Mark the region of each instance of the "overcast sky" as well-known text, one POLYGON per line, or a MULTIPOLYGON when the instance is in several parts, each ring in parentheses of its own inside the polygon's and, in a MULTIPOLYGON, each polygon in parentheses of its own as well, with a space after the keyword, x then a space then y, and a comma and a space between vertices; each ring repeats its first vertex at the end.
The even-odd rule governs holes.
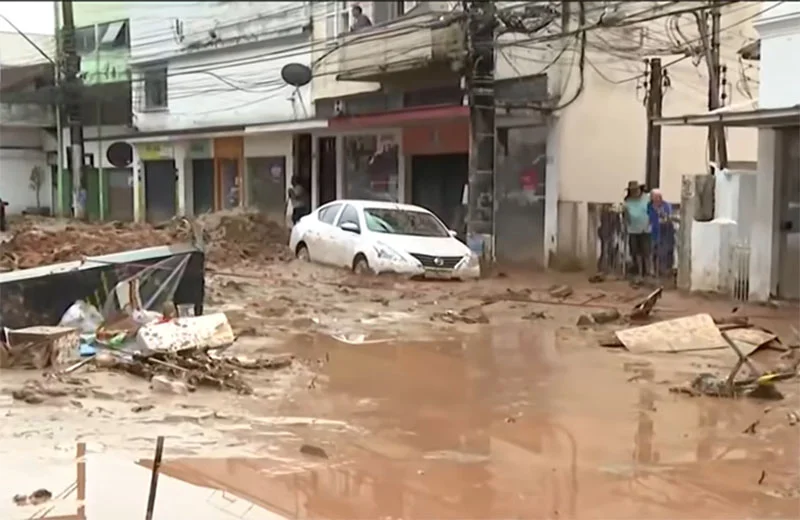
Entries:
POLYGON ((0 31, 14 31, 3 19, 3 16, 7 18, 20 30, 27 33, 53 34, 54 30, 54 9, 53 2, 47 1, 23 1, 19 2, 9 1, 0 1, 0 31))

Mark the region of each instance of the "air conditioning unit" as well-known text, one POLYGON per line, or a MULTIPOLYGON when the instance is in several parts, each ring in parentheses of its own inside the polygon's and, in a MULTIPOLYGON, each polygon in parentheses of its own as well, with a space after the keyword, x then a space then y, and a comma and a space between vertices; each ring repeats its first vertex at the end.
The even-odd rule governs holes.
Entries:
POLYGON ((346 114, 346 106, 344 100, 337 100, 334 102, 334 106, 333 111, 335 116, 342 116, 346 114))

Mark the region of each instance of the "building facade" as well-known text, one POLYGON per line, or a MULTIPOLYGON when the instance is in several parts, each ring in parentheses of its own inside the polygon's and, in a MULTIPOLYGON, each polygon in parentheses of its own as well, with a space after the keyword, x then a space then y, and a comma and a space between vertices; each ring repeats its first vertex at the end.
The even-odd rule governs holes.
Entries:
MULTIPOLYGON (((599 209, 620 201, 629 180, 644 182, 647 114, 643 103, 644 75, 642 59, 661 56, 671 80, 664 101, 664 113, 679 113, 702 108, 707 102, 707 75, 696 57, 698 36, 687 22, 681 30, 687 42, 674 42, 664 32, 664 19, 628 28, 614 28, 612 24, 586 32, 585 48, 574 34, 576 27, 598 24, 601 16, 629 16, 652 7, 653 2, 629 2, 610 14, 604 5, 589 2, 582 16, 576 4, 563 4, 564 11, 534 38, 549 37, 548 43, 533 43, 524 30, 505 30, 524 9, 510 2, 497 2, 503 25, 499 31, 495 54, 497 109, 495 204, 495 251, 499 262, 528 265, 552 265, 555 259, 592 267, 599 255, 596 237, 599 209)), ((331 118, 326 134, 315 138, 315 146, 331 155, 323 162, 338 164, 335 173, 315 172, 314 203, 319 204, 335 196, 374 196, 427 205, 456 229, 464 216, 461 187, 466 182, 469 124, 459 75, 464 63, 464 27, 457 2, 358 2, 365 12, 375 15, 372 28, 352 34, 340 34, 349 25, 348 2, 328 2, 323 21, 314 24, 314 98, 319 115, 331 118), (382 174, 363 165, 378 151, 392 156, 382 174), (368 193, 365 183, 382 193, 368 193), (387 16, 384 4, 394 5, 387 16)), ((668 201, 680 202, 680 177, 688 171, 704 171, 707 166, 704 130, 692 132, 663 132, 660 183, 668 201)), ((759 4, 746 2, 723 11, 721 44, 724 66, 735 70, 736 51, 748 35, 759 4)), ((756 150, 754 131, 738 129, 728 133, 731 160, 754 166, 756 150)), ((738 78, 743 87, 727 93, 727 103, 746 99, 754 85, 738 78)))
MULTIPOLYGON (((53 88, 53 65, 18 33, 0 32, 0 198, 7 204, 6 211, 12 214, 37 211, 48 214, 53 206, 54 196, 52 181, 56 178, 51 170, 55 165, 54 156, 47 152, 55 147, 55 114, 50 104, 39 93, 40 89, 53 88)), ((54 37, 32 34, 30 37, 38 47, 51 57, 55 56, 54 37)))
POLYGON ((794 74, 800 64, 800 5, 792 3, 764 2, 756 26, 759 40, 746 47, 746 55, 760 61, 759 96, 747 107, 667 118, 660 120, 662 126, 695 126, 703 128, 713 124, 724 126, 728 129, 747 128, 757 133, 757 169, 748 175, 727 171, 715 175, 715 217, 709 222, 691 222, 691 249, 686 267, 690 288, 694 290, 728 291, 740 292, 742 297, 757 301, 765 301, 773 298, 800 299, 800 149, 800 94, 794 86, 794 74))
POLYGON ((246 205, 256 206, 277 216, 284 213, 286 187, 298 148, 297 136, 314 116, 309 84, 288 85, 282 74, 286 65, 307 70, 310 65, 311 2, 159 2, 159 16, 153 16, 152 4, 121 2, 75 3, 76 34, 84 83, 85 161, 89 166, 87 204, 90 216, 119 219, 156 220, 246 205))

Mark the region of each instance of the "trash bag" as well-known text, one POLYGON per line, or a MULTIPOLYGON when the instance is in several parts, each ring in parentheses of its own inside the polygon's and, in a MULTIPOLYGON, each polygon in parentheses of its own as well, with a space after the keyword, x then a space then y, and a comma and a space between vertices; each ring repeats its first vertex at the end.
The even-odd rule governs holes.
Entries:
POLYGON ((100 312, 92 305, 85 301, 79 300, 69 307, 60 320, 59 326, 72 328, 77 330, 82 334, 93 334, 103 323, 104 319, 100 312))

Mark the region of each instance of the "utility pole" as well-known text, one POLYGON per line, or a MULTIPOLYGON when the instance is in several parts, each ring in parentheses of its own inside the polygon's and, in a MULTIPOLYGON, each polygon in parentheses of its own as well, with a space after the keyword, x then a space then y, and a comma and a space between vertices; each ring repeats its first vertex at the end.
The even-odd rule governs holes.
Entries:
POLYGON ((70 138, 71 160, 73 217, 80 219, 85 218, 85 190, 84 145, 81 107, 81 92, 82 84, 79 76, 80 68, 80 58, 77 54, 75 36, 75 29, 72 0, 62 0, 62 47, 64 58, 64 79, 63 84, 66 100, 65 104, 68 125, 70 129, 70 138))
POLYGON ((56 170, 57 180, 57 201, 55 202, 56 214, 59 217, 66 217, 67 213, 64 203, 64 147, 62 117, 63 112, 61 99, 60 95, 62 66, 63 62, 62 43, 62 32, 61 15, 58 2, 53 2, 55 27, 54 33, 56 37, 56 54, 54 62, 54 81, 57 93, 59 91, 59 97, 54 105, 56 121, 57 143, 57 166, 56 170))
POLYGON ((654 124, 652 119, 662 117, 663 95, 663 78, 661 61, 658 57, 647 60, 649 68, 649 87, 646 104, 647 113, 646 162, 646 186, 651 189, 660 187, 661 145, 661 127, 654 124))
POLYGON ((495 97, 494 84, 495 62, 494 58, 495 18, 495 6, 493 1, 481 0, 463 1, 464 12, 467 16, 467 54, 465 76, 465 83, 470 115, 470 137, 468 187, 467 242, 471 250, 480 255, 482 276, 490 276, 494 260, 495 204, 494 200, 495 182, 495 97))
MULTIPOLYGON (((710 112, 720 108, 720 75, 721 71, 720 60, 720 26, 721 12, 716 0, 710 0, 711 31, 709 35, 708 20, 708 13, 696 14, 698 29, 703 43, 708 70, 708 108, 710 112)), ((708 151, 710 163, 716 164, 723 169, 727 164, 727 149, 725 141, 724 127, 720 125, 710 125, 708 131, 708 151)), ((715 168, 711 167, 710 171, 713 176, 715 168)))
MULTIPOLYGON (((719 0, 711 0, 713 6, 711 14, 712 27, 711 30, 711 50, 713 62, 713 74, 709 74, 711 82, 713 76, 713 100, 715 109, 720 107, 721 69, 721 48, 720 43, 721 21, 721 9, 719 5, 719 0)), ((716 125, 716 140, 717 151, 716 155, 720 169, 727 167, 727 151, 725 131, 723 125, 716 125)))

